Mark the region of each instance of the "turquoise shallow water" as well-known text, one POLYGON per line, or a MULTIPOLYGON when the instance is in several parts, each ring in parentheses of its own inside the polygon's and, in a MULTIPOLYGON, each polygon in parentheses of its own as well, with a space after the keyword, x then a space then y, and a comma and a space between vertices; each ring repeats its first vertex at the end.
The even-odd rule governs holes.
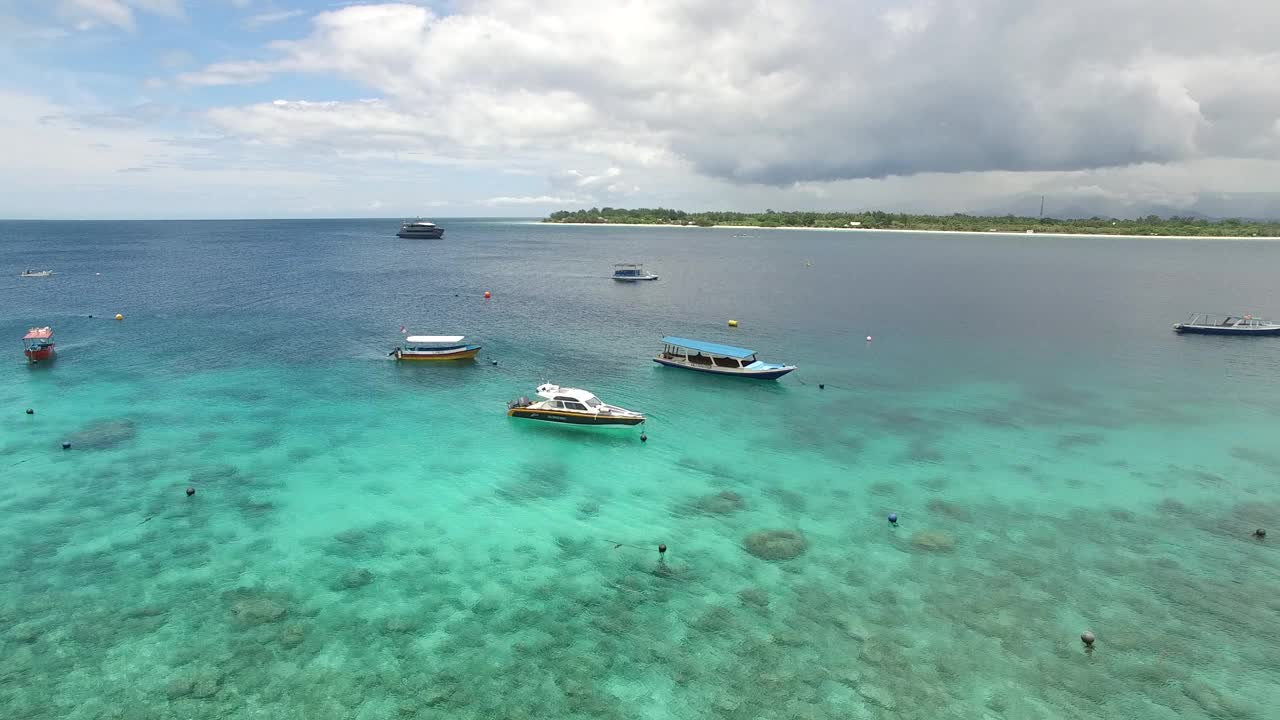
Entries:
POLYGON ((1274 310, 1280 247, 1271 243, 852 234, 760 230, 550 227, 504 222, 450 221, 445 241, 399 241, 388 221, 0 224, 0 327, 14 342, 0 367, 0 542, 0 709, 11 718, 1267 718, 1280 700, 1280 537, 1255 542, 1252 529, 1277 525, 1280 341, 1176 337, 1168 326, 1190 310, 1274 310), (545 380, 580 386, 651 416, 644 445, 635 430, 587 430, 508 420, 503 405, 545 380), (743 344, 801 369, 777 383, 720 380, 662 368, 648 361, 665 333, 743 344), (457 366, 401 366, 386 359, 402 324, 419 333, 467 332, 485 345, 477 363, 457 366), (17 338, 33 323, 55 325, 61 357, 50 367, 27 368, 17 338), (635 258, 663 279, 630 287, 604 279, 613 262, 635 258), (791 560, 757 556, 752 534, 787 530, 791 560), (15 277, 27 265, 56 269, 45 282, 15 277), (1087 628, 1099 636, 1092 654, 1076 638, 1087 628))

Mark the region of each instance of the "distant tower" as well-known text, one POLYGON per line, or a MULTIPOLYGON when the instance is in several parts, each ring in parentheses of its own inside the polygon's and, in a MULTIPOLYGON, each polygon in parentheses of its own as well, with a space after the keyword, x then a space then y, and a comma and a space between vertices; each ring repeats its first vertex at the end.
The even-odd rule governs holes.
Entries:
POLYGON ((1044 216, 1044 204, 1045 196, 1042 194, 1040 208, 1040 212, 1039 216, 1042 220, 1044 216))

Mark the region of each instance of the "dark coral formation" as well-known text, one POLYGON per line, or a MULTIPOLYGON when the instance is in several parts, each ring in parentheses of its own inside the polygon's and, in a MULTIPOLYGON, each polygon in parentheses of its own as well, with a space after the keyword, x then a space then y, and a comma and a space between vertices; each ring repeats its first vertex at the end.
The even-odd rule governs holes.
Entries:
POLYGON ((789 560, 797 557, 806 551, 807 545, 804 536, 793 530, 767 530, 753 533, 744 539, 744 547, 751 554, 762 559, 773 561, 789 560))

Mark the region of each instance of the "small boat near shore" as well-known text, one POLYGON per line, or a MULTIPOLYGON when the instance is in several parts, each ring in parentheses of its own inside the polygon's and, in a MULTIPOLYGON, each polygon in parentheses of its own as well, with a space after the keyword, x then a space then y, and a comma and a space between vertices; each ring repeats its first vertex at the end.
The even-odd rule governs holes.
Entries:
POLYGON ((404 220, 397 234, 397 237, 411 239, 441 239, 444 233, 444 229, 431 222, 418 218, 413 220, 404 220))
POLYGON ((1176 333, 1229 335, 1246 336, 1273 336, 1280 335, 1280 323, 1269 321, 1246 314, 1237 316, 1209 313, 1192 313, 1186 321, 1174 324, 1173 328, 1176 333))
POLYGON ((618 263, 614 265, 614 271, 611 277, 615 280, 624 282, 651 281, 659 279, 658 275, 646 272, 642 264, 638 263, 618 263))
POLYGON ((53 360, 55 355, 55 346, 51 327, 31 327, 23 338, 24 353, 29 363, 34 364, 44 361, 53 360))
POLYGON ((41 270, 25 269, 20 275, 20 277, 29 278, 42 278, 49 277, 53 274, 53 270, 41 270))
POLYGON ((646 417, 641 413, 606 404, 590 392, 582 389, 562 387, 554 384, 543 384, 537 388, 537 395, 544 399, 532 403, 526 396, 508 403, 508 416, 518 418, 582 425, 601 426, 633 426, 645 422, 646 417))
POLYGON ((707 373, 759 379, 777 379, 795 370, 795 366, 763 362, 757 359, 755 350, 677 337, 663 337, 664 347, 662 353, 654 358, 654 362, 667 366, 707 373))
POLYGON ((473 359, 482 347, 465 342, 465 336, 410 336, 405 338, 405 345, 394 349, 391 354, 397 361, 449 361, 473 359))

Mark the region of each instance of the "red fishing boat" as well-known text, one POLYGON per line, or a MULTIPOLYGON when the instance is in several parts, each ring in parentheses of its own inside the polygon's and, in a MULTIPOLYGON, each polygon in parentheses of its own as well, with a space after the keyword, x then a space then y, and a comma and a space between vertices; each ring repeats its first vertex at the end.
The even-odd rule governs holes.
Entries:
POLYGON ((52 328, 47 327, 31 328, 23 338, 24 352, 30 363, 53 360, 55 351, 52 328))

